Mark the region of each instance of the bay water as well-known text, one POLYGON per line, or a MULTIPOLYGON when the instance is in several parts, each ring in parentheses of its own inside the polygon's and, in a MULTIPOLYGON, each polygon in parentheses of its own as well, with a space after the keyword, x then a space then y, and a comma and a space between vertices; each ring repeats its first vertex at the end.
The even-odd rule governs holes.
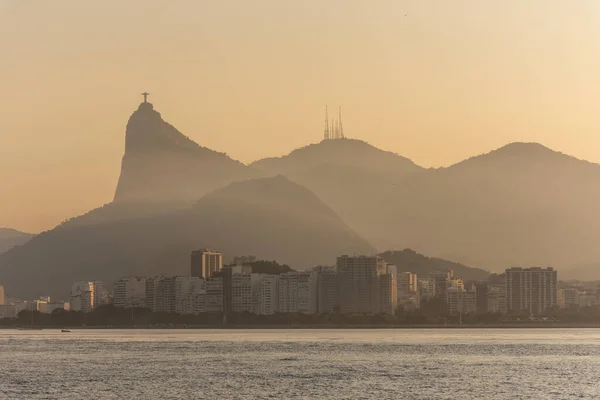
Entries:
POLYGON ((59 330, 24 331, 0 329, 0 399, 343 399, 600 399, 600 329, 461 329, 259 330, 101 330, 83 329, 64 334, 59 330))

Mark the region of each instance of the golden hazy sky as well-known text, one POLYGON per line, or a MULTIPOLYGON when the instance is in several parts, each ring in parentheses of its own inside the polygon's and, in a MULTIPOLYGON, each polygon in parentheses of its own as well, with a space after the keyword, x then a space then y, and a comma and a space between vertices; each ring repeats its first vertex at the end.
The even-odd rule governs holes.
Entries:
POLYGON ((595 162, 600 161, 600 1, 531 0, 473 1, 327 0, 163 0, 52 0, 0 0, 0 225, 36 232, 112 200, 123 152, 126 121, 141 100, 140 91, 151 91, 150 100, 163 117, 197 142, 245 162, 283 154, 295 148, 322 139, 324 105, 343 105, 345 134, 406 156, 423 166, 444 166, 514 141, 538 141, 554 149, 595 162))

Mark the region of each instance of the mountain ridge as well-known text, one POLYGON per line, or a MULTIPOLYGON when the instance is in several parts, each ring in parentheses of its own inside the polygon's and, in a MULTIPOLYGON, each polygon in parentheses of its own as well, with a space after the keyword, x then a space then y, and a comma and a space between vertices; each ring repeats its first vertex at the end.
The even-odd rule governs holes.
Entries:
POLYGON ((455 277, 465 280, 486 280, 490 274, 487 271, 445 259, 434 257, 429 257, 418 253, 410 249, 406 249, 399 251, 388 250, 379 255, 388 263, 396 266, 398 272, 409 272, 416 273, 418 277, 426 276, 431 272, 453 270, 455 277))
MULTIPOLYGON (((407 248, 430 256, 428 264, 455 265, 459 269, 471 264, 498 271, 510 266, 595 264, 600 258, 594 239, 600 235, 597 210, 600 199, 600 166, 550 149, 538 143, 515 142, 444 168, 426 169, 400 155, 377 148, 361 140, 349 139, 324 140, 295 150, 281 157, 258 160, 247 166, 221 153, 202 147, 164 120, 150 103, 143 102, 129 119, 125 134, 125 152, 113 202, 69 220, 0 255, 0 276, 15 292, 36 295, 64 295, 73 279, 100 279, 109 282, 123 275, 187 274, 190 250, 200 247, 217 247, 231 256, 248 254, 285 263, 297 270, 331 262, 341 254, 375 254, 384 249, 407 248)), ((467 271, 478 276, 487 272, 467 271)))
MULTIPOLYGON (((326 205, 308 190, 282 177, 246 180, 211 192, 190 207, 155 215, 147 215, 133 219, 117 219, 96 224, 79 224, 73 221, 39 235, 28 243, 0 255, 0 279, 12 294, 31 298, 47 294, 64 299, 73 280, 103 280, 108 288, 118 278, 128 275, 189 275, 189 255, 192 250, 203 247, 216 247, 227 257, 251 254, 262 259, 276 260, 297 269, 306 269, 315 264, 331 263, 338 254, 355 252, 364 253, 376 253, 375 249, 353 231, 326 205)), ((106 207, 123 207, 118 202, 106 207)))
POLYGON ((400 248, 407 247, 431 256, 447 258, 470 265, 481 265, 487 270, 498 271, 511 266, 544 265, 589 264, 600 260, 600 253, 591 239, 600 235, 600 230, 594 223, 599 217, 596 204, 600 203, 600 165, 576 158, 550 149, 538 143, 514 142, 481 155, 475 156, 447 167, 432 169, 420 169, 413 173, 392 175, 357 166, 327 165, 324 161, 318 168, 308 162, 313 168, 290 172, 282 171, 284 175, 308 188, 332 207, 353 229, 379 249, 400 248))
POLYGON ((12 228, 0 227, 0 254, 16 246, 22 245, 28 242, 35 235, 30 233, 22 232, 12 228))
POLYGON ((163 120, 161 114, 155 110, 151 103, 143 102, 131 116, 127 124, 125 138, 125 151, 122 161, 121 170, 113 201, 120 202, 146 203, 150 202, 169 204, 178 203, 188 205, 212 190, 225 186, 233 181, 261 177, 260 173, 225 154, 201 146, 180 132, 171 124, 163 120))
POLYGON ((253 161, 249 166, 270 173, 284 174, 314 167, 324 163, 352 166, 367 166, 375 171, 386 172, 391 168, 396 173, 401 174, 413 172, 423 169, 411 160, 395 153, 379 149, 362 140, 345 138, 339 139, 324 140, 294 150, 287 154, 280 157, 271 157, 253 161))

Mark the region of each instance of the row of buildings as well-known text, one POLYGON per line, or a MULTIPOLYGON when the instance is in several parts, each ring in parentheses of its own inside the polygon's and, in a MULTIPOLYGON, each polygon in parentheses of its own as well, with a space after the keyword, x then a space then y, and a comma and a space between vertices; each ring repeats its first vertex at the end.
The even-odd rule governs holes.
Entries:
POLYGON ((338 310, 343 313, 394 314, 397 296, 395 271, 378 257, 354 257, 340 256, 335 267, 319 266, 307 271, 295 271, 276 274, 256 273, 252 271, 252 264, 244 264, 245 258, 237 259, 237 264, 220 268, 206 268, 207 263, 202 264, 200 254, 192 254, 192 276, 126 277, 114 283, 113 302, 116 307, 147 307, 156 312, 196 313, 211 312, 248 312, 258 314, 289 313, 328 313, 338 310))
POLYGON ((106 292, 103 287, 103 282, 99 281, 77 281, 72 284, 70 298, 68 302, 60 301, 52 301, 50 297, 42 297, 36 300, 30 301, 13 300, 6 304, 4 293, 4 288, 0 285, 0 318, 15 318, 22 310, 35 311, 48 314, 53 313, 56 309, 90 312, 95 308, 107 302, 108 297, 106 292))
POLYGON ((49 314, 53 312, 57 309, 69 309, 69 303, 58 301, 51 301, 50 297, 43 297, 32 301, 12 300, 8 302, 3 297, 0 306, 0 318, 13 318, 17 317, 18 313, 24 310, 37 311, 49 314))
MULTIPOLYGON (((509 312, 536 315, 541 314, 549 308, 556 306, 558 293, 557 284, 557 271, 552 268, 537 268, 513 268, 507 269, 501 278, 492 281, 480 282, 465 282, 460 278, 454 277, 452 271, 437 271, 429 273, 426 278, 411 277, 411 282, 416 282, 416 291, 414 283, 410 285, 411 291, 401 297, 399 304, 406 309, 418 308, 422 302, 434 299, 444 301, 447 313, 451 315, 462 314, 505 313, 509 312)), ((405 286, 399 283, 399 287, 405 286)))
POLYGON ((562 283, 563 287, 558 289, 557 294, 557 305, 563 309, 567 309, 591 307, 600 305, 600 283, 596 285, 596 290, 589 288, 583 288, 581 284, 577 282, 572 283, 562 283))
MULTIPOLYGON (((119 307, 144 306, 156 311, 188 313, 217 312, 249 312, 257 314, 272 314, 277 312, 324 313, 338 311, 344 314, 394 314, 399 306, 406 310, 417 310, 423 303, 433 299, 442 301, 448 314, 502 312, 512 312, 536 315, 558 305, 564 307, 574 303, 572 291, 557 288, 557 271, 551 268, 510 268, 505 271, 503 279, 487 282, 465 282, 451 271, 435 271, 421 277, 411 272, 398 272, 396 266, 387 264, 381 258, 374 256, 340 256, 335 266, 318 266, 308 271, 288 272, 277 275, 252 272, 252 257, 235 258, 235 265, 223 267, 222 254, 206 249, 193 252, 191 258, 191 276, 184 277, 124 278, 115 284, 114 304, 119 307)), ((579 305, 585 297, 584 305, 597 305, 600 290, 593 295, 577 295, 579 305)))
POLYGON ((236 257, 233 265, 223 266, 223 255, 215 250, 204 249, 192 252, 190 276, 125 277, 114 283, 112 297, 107 294, 101 281, 79 281, 72 284, 69 303, 52 302, 47 298, 27 303, 18 301, 5 306, 3 289, 0 285, 0 317, 14 317, 20 310, 29 309, 49 313, 59 308, 87 312, 110 301, 117 307, 127 308, 138 307, 149 308, 156 312, 170 312, 186 314, 247 312, 264 315, 278 313, 330 313, 336 311, 346 314, 394 314, 399 307, 409 311, 418 309, 427 302, 435 300, 445 308, 445 312, 451 315, 496 312, 538 315, 555 306, 563 308, 594 306, 600 304, 600 284, 596 291, 584 290, 576 285, 559 287, 556 270, 549 268, 509 268, 503 274, 485 282, 465 282, 450 271, 436 271, 420 276, 412 272, 398 272, 396 266, 388 264, 376 256, 340 256, 335 266, 318 266, 306 271, 294 271, 276 274, 253 271, 254 257, 236 257))

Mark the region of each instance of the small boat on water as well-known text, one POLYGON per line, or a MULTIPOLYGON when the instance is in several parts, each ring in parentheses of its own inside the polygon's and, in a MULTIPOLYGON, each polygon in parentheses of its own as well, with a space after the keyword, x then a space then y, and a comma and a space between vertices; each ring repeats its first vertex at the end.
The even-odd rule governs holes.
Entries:
POLYGON ((62 329, 61 332, 64 333, 69 333, 72 332, 68 329, 62 329))

